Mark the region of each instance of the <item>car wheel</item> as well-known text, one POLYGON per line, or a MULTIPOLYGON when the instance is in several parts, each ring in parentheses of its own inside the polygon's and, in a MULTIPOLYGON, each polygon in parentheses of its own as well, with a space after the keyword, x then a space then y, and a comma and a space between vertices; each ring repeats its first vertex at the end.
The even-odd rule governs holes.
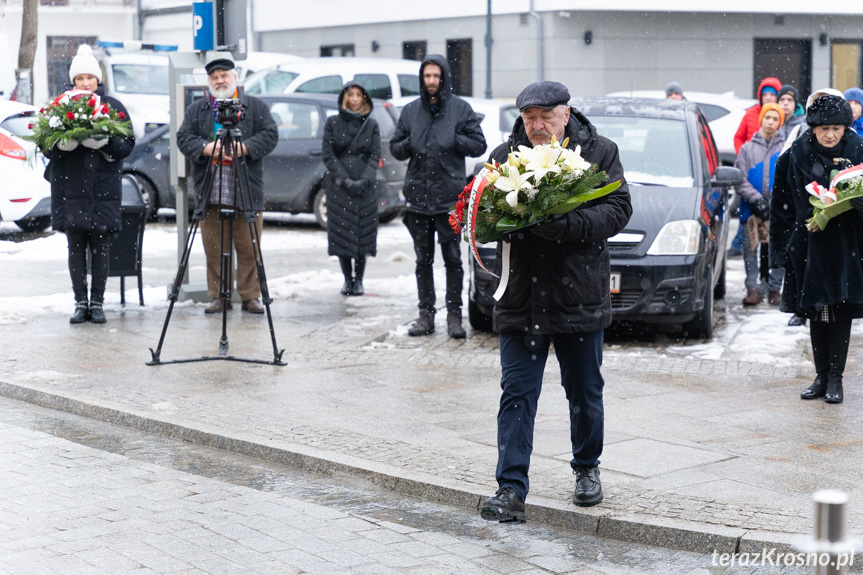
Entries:
POLYGON ((719 300, 724 299, 726 292, 726 277, 727 261, 727 257, 723 262, 722 269, 719 278, 715 287, 714 288, 714 299, 719 300))
POLYGON ((133 176, 140 187, 143 200, 146 206, 146 221, 152 221, 156 219, 156 215, 159 207, 158 195, 150 181, 143 177, 135 175, 133 176))
POLYGON ((326 192, 324 188, 320 188, 315 195, 313 202, 313 212, 319 226, 326 230, 327 228, 327 215, 326 196, 326 192))
POLYGON ((16 225, 26 232, 40 232, 51 226, 51 220, 50 216, 42 216, 38 217, 25 218, 14 222, 16 225))
POLYGON ((706 291, 706 295, 703 309, 697 313, 695 317, 690 321, 683 324, 683 335, 687 338, 700 338, 707 339, 711 337, 713 333, 714 311, 714 290, 709 288, 706 291))
POLYGON ((399 209, 395 209, 380 215, 379 216, 379 223, 385 224, 393 221, 403 215, 403 211, 400 207, 399 209))
POLYGON ((469 322, 472 327, 477 330, 490 332, 493 330, 492 325, 492 316, 485 314, 476 302, 469 300, 468 303, 468 312, 469 322))

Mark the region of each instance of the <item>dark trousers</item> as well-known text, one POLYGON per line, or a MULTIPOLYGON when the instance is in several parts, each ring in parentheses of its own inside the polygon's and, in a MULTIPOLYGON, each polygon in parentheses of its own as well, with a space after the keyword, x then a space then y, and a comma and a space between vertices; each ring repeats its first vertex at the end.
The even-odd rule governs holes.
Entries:
POLYGON ((817 375, 825 378, 829 375, 837 375, 841 376, 844 372, 849 348, 852 323, 852 319, 843 317, 834 321, 826 322, 814 320, 810 321, 810 337, 813 353, 813 357, 817 375))
POLYGON ((434 312, 436 300, 433 269, 435 250, 435 234, 437 233, 445 266, 446 280, 446 307, 448 311, 460 311, 462 306, 462 292, 464 273, 460 252, 460 237, 454 233, 448 222, 448 214, 424 215, 407 212, 403 220, 412 237, 416 256, 416 272, 419 304, 420 311, 434 312))
POLYGON ((88 303, 87 266, 87 252, 90 251, 92 283, 89 300, 100 304, 104 302, 104 295, 108 274, 111 235, 96 232, 82 231, 66 232, 68 247, 68 265, 75 299, 76 303, 88 303))
POLYGON ((598 466, 604 440, 603 379, 600 372, 604 332, 600 330, 595 332, 547 335, 500 334, 501 382, 502 393, 498 416, 498 459, 496 478, 499 486, 511 486, 524 501, 529 490, 528 473, 533 444, 534 421, 550 344, 553 340, 555 353, 560 364, 561 380, 569 405, 572 454, 571 466, 581 465, 598 466))

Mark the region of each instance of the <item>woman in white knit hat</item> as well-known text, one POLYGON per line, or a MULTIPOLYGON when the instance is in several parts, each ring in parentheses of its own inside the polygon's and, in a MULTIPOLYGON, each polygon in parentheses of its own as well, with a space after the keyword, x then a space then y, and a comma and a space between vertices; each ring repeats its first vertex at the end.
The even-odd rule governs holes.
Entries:
MULTIPOLYGON (((74 324, 86 322, 105 323, 106 319, 103 309, 104 294, 108 273, 109 246, 112 235, 121 228, 121 190, 123 159, 131 153, 135 143, 134 135, 124 138, 87 139, 79 143, 75 140, 42 151, 50 161, 46 169, 46 177, 51 183, 52 228, 67 235, 69 254, 68 263, 75 300, 75 310, 69 321, 74 324), (88 295, 87 272, 87 252, 90 251, 92 283, 88 295)), ((90 46, 82 45, 73 59, 69 74, 75 89, 94 92, 123 118, 128 119, 128 112, 118 100, 105 95, 101 82, 102 72, 90 46)))

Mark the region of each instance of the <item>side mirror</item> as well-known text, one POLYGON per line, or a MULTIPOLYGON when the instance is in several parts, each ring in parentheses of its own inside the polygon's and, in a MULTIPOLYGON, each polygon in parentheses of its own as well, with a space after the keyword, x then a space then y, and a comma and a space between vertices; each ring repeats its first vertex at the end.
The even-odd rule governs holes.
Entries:
POLYGON ((721 166, 717 168, 714 178, 710 183, 711 187, 723 187, 725 188, 738 186, 745 180, 744 175, 742 171, 736 168, 728 166, 721 166))

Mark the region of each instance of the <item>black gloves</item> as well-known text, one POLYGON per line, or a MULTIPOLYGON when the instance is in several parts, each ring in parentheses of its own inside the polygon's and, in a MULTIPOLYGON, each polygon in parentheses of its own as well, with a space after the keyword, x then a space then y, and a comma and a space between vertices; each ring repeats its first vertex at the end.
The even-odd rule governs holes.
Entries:
POLYGON ((529 228, 534 235, 548 241, 562 241, 568 232, 568 220, 566 214, 560 214, 552 217, 550 221, 534 225, 529 228))
POLYGON ((769 220, 770 211, 768 201, 762 197, 755 202, 750 203, 750 208, 753 215, 765 221, 769 220))
POLYGON ((349 193, 356 194, 360 194, 365 189, 366 185, 366 179, 361 179, 357 180, 349 178, 344 179, 344 184, 349 193))

